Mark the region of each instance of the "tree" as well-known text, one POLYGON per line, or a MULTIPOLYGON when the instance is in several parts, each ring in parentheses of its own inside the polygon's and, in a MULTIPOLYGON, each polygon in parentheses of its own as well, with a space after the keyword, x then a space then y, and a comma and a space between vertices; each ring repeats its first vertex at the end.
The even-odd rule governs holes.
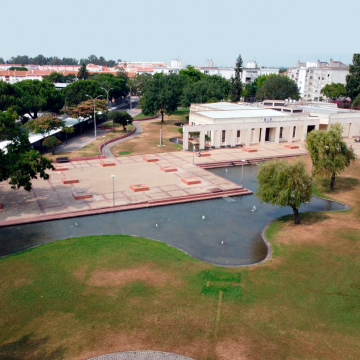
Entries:
POLYGON ((128 80, 127 82, 130 87, 131 85, 132 92, 134 93, 141 98, 142 94, 143 94, 146 83, 152 79, 152 75, 147 73, 142 73, 144 74, 135 74, 137 75, 133 78, 129 79, 128 80))
POLYGON ((50 137, 45 138, 43 142, 42 141, 42 146, 43 146, 50 149, 53 155, 55 154, 55 148, 63 143, 60 140, 54 136, 50 136, 50 137))
POLYGON ((325 85, 325 87, 321 89, 321 93, 325 95, 328 98, 335 100, 341 97, 345 97, 347 93, 344 85, 340 83, 333 83, 325 85))
POLYGON ((360 106, 360 94, 353 100, 352 105, 352 106, 354 109, 358 109, 360 106))
POLYGON ((17 188, 24 187, 25 190, 30 191, 32 186, 31 184, 31 180, 39 176, 45 180, 49 178, 49 176, 45 171, 50 169, 54 170, 50 160, 40 156, 39 152, 32 149, 26 132, 22 134, 20 127, 13 127, 18 116, 15 112, 0 112, 0 139, 6 139, 11 141, 2 151, 0 148, 0 182, 8 180, 12 188, 17 188))
POLYGON ((256 96, 257 86, 257 82, 255 81, 250 84, 246 84, 242 93, 242 97, 246 100, 254 99, 256 96))
POLYGON ((63 126, 62 128, 62 132, 66 134, 66 144, 67 142, 68 134, 70 134, 74 133, 74 127, 72 126, 63 126))
POLYGON ((349 66, 349 75, 346 76, 346 86, 347 96, 351 98, 351 100, 354 100, 360 93, 360 54, 354 54, 353 57, 353 62, 354 63, 349 66))
POLYGON ((241 55, 239 55, 236 62, 235 71, 235 78, 231 78, 232 87, 231 92, 231 102, 238 102, 240 99, 242 91, 242 84, 241 79, 243 63, 241 55))
POLYGON ((64 80, 65 76, 62 74, 57 72, 53 72, 49 75, 45 75, 43 78, 43 81, 48 81, 52 83, 62 83, 66 82, 64 80))
POLYGON ((62 92, 58 91, 53 84, 46 81, 44 82, 37 80, 24 80, 13 85, 17 94, 14 104, 19 115, 23 116, 24 114, 28 114, 31 118, 36 119, 39 111, 58 113, 64 104, 64 100, 62 92))
POLYGON ((88 79, 90 75, 86 67, 86 64, 84 63, 82 63, 82 65, 79 70, 77 76, 79 80, 86 80, 88 79))
POLYGON ((190 65, 187 65, 186 68, 179 71, 180 76, 187 80, 188 82, 193 83, 202 80, 203 78, 207 76, 199 70, 195 69, 195 67, 190 65))
POLYGON ((179 75, 171 74, 169 75, 157 74, 154 75, 152 80, 147 82, 144 90, 144 94, 142 100, 142 111, 144 115, 148 116, 160 112, 162 117, 162 122, 164 122, 164 113, 171 116, 177 108, 179 101, 181 93, 181 85, 179 75))
POLYGON ((109 118, 112 119, 114 124, 117 124, 122 125, 124 130, 127 128, 125 126, 132 123, 133 119, 130 114, 125 111, 114 111, 109 113, 109 118))
POLYGON ((62 128, 65 124, 65 122, 56 117, 51 115, 52 114, 46 114, 38 118, 28 121, 23 127, 28 130, 34 134, 38 134, 44 136, 42 137, 49 136, 51 131, 62 128))
POLYGON ((0 62, 1 64, 5 64, 5 62, 3 58, 1 56, 0 58, 0 62))
POLYGON ((300 224, 299 212, 298 209, 302 203, 310 201, 311 199, 313 184, 313 179, 307 172, 304 163, 297 161, 294 165, 282 160, 275 159, 269 162, 264 162, 260 163, 257 177, 258 187, 255 195, 259 198, 261 202, 266 202, 274 205, 278 205, 282 207, 289 206, 293 209, 294 219, 294 224, 300 224))
POLYGON ((109 98, 110 102, 113 99, 117 100, 127 95, 128 91, 127 87, 126 86, 126 80, 122 78, 117 77, 112 74, 104 73, 100 74, 97 74, 91 75, 90 79, 93 80, 98 83, 99 87, 101 88, 105 88, 106 90, 110 90, 109 93, 109 98))
POLYGON ((271 74, 262 84, 260 88, 257 89, 256 95, 257 99, 262 100, 269 99, 284 100, 288 98, 296 99, 300 99, 299 90, 295 81, 286 76, 271 74))
POLYGON ((314 130, 309 133, 306 139, 306 147, 310 154, 313 164, 313 175, 319 175, 327 177, 331 177, 330 189, 334 191, 335 180, 337 175, 344 171, 346 167, 350 166, 351 160, 355 160, 355 155, 353 149, 348 147, 345 141, 343 141, 342 135, 343 129, 341 125, 337 123, 338 124, 332 124, 327 132, 320 130, 314 130))
POLYGON ((11 67, 7 70, 14 71, 27 71, 29 70, 25 67, 11 67))
MULTIPOLYGON (((77 81, 69 85, 65 88, 62 91, 64 98, 65 106, 71 106, 76 105, 89 99, 86 95, 88 95, 94 98, 101 95, 106 99, 106 93, 99 85, 96 81, 92 80, 86 80, 84 81, 77 81)), ((63 110, 66 112, 66 109, 63 110)))
MULTIPOLYGON (((79 124, 80 124, 81 132, 82 134, 82 128, 85 121, 87 119, 93 116, 94 114, 94 104, 93 100, 89 99, 89 100, 84 101, 77 105, 72 106, 66 109, 67 114, 72 118, 76 118, 79 124)), ((107 107, 107 101, 102 99, 96 99, 95 102, 95 110, 96 112, 100 111, 104 111, 107 107)))
POLYGON ((116 76, 125 80, 126 81, 128 81, 129 78, 127 72, 124 67, 117 67, 116 74, 116 76))

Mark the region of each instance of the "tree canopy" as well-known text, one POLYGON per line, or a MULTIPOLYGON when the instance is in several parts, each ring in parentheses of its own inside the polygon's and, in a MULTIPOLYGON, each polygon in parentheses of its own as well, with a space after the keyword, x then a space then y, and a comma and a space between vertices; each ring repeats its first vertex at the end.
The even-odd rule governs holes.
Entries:
POLYGON ((143 74, 138 74, 133 78, 127 80, 127 85, 131 86, 132 92, 141 98, 144 91, 145 86, 148 81, 151 81, 153 75, 146 73, 143 74))
POLYGON ((72 74, 66 75, 61 74, 63 73, 56 72, 52 72, 50 75, 46 75, 43 77, 43 81, 48 81, 52 83, 71 83, 74 81, 75 81, 76 76, 72 74))
POLYGON ((77 74, 77 78, 80 80, 87 80, 89 77, 90 76, 89 71, 88 71, 85 63, 82 63, 82 64, 77 74))
POLYGON ((241 77, 243 69, 243 63, 241 55, 239 55, 236 61, 235 70, 235 77, 231 79, 232 86, 231 91, 231 102, 236 102, 240 101, 240 99, 242 92, 243 88, 241 80, 241 77))
POLYGON ((306 141, 306 147, 310 154, 313 164, 313 175, 319 175, 331 178, 330 189, 334 191, 335 180, 336 176, 345 170, 346 167, 350 166, 352 160, 356 159, 353 149, 348 147, 342 136, 343 128, 339 123, 331 125, 329 131, 315 130, 311 131, 307 136, 306 141))
POLYGON ((20 116, 27 114, 34 119, 38 117, 38 111, 58 113, 64 104, 64 99, 62 93, 55 88, 54 84, 46 81, 45 82, 37 80, 25 80, 14 84, 7 88, 5 91, 8 91, 8 95, 7 101, 5 100, 6 94, 3 99, 0 95, 0 104, 3 100, 7 103, 7 107, 4 110, 10 107, 14 107, 20 116))
POLYGON ((173 74, 167 75, 158 74, 154 75, 152 80, 147 82, 144 89, 144 93, 142 99, 142 113, 147 116, 160 112, 162 116, 162 123, 164 120, 164 113, 170 115, 174 113, 178 106, 182 90, 181 87, 181 80, 179 75, 173 74))
POLYGON ((86 80, 84 81, 77 81, 69 85, 62 90, 64 97, 65 102, 65 106, 71 106, 76 105, 82 102, 87 100, 86 94, 94 98, 101 95, 106 99, 106 92, 102 89, 97 81, 93 80, 86 80))
POLYGON ((45 180, 49 178, 49 175, 44 171, 55 168, 51 165, 51 161, 41 156, 38 151, 33 150, 30 143, 26 132, 22 133, 20 127, 14 125, 18 115, 14 112, 4 112, 0 111, 0 139, 11 141, 4 150, 0 150, 0 182, 7 180, 13 189, 23 187, 25 190, 30 191, 32 186, 31 180, 39 176, 45 180))
POLYGON ((15 66, 11 67, 7 70, 14 71, 25 71, 29 70, 25 67, 18 67, 15 66))
POLYGON ((55 148, 63 143, 60 140, 54 136, 50 136, 46 138, 45 138, 43 142, 42 141, 42 146, 46 147, 46 148, 50 149, 53 155, 55 154, 55 148))
POLYGON ((298 210, 301 204, 311 200, 313 184, 313 179, 307 172, 304 163, 298 161, 292 164, 282 160, 275 159, 269 162, 264 162, 260 163, 257 177, 258 187, 255 195, 259 198, 261 202, 266 202, 273 205, 278 205, 282 207, 289 206, 293 209, 294 219, 294 224, 300 224, 299 214, 298 210))
MULTIPOLYGON (((103 66, 112 67, 116 66, 118 62, 117 62, 113 60, 107 60, 102 56, 101 55, 98 59, 96 55, 91 55, 87 58, 80 59, 80 63, 91 64, 103 66)), ((122 60, 117 60, 120 61, 122 60)))
POLYGON ((65 122, 54 116, 50 114, 46 114, 44 115, 39 117, 35 119, 28 121, 23 127, 28 130, 34 134, 38 134, 43 136, 44 137, 50 133, 51 131, 62 128, 65 124, 65 122))
POLYGON ((113 120, 113 123, 116 124, 122 125, 124 129, 127 124, 131 124, 133 120, 132 116, 127 112, 125 111, 118 111, 116 110, 109 113, 108 118, 113 120))
POLYGON ((346 77, 346 89, 348 97, 350 97, 352 101, 353 100, 360 94, 360 54, 353 54, 353 62, 349 67, 349 73, 346 77))
POLYGON ((102 73, 100 74, 94 74, 90 76, 90 79, 96 81, 99 87, 107 90, 111 89, 109 92, 109 100, 111 101, 112 99, 117 100, 122 98, 126 96, 128 92, 128 88, 126 86, 126 79, 118 77, 108 73, 102 73))
POLYGON ((357 95, 355 99, 354 99, 352 103, 352 107, 355 109, 359 109, 360 105, 360 94, 358 95, 357 95))
POLYGON ((345 97, 347 93, 346 89, 344 85, 340 83, 333 83, 329 84, 326 84, 325 87, 321 89, 321 93, 325 95, 328 98, 335 100, 341 97, 345 97))
POLYGON ((180 76, 182 77, 191 83, 193 83, 201 80, 205 78, 207 76, 199 70, 197 69, 194 68, 196 67, 189 65, 187 65, 186 68, 179 71, 180 76))
POLYGON ((300 99, 299 88, 298 90, 297 84, 293 80, 286 76, 271 74, 265 80, 257 90, 256 95, 257 99, 262 100, 269 99, 284 100, 288 98, 296 99, 300 99))

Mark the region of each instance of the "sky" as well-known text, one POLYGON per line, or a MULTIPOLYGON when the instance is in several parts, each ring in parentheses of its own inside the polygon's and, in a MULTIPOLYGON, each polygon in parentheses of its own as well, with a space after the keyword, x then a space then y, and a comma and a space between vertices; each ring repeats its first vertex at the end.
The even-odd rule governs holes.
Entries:
POLYGON ((114 60, 121 59, 127 61, 157 61, 170 63, 172 59, 180 58, 184 65, 190 64, 204 66, 206 59, 212 59, 217 66, 234 66, 237 56, 241 55, 245 65, 248 60, 256 60, 259 66, 272 67, 295 66, 298 61, 327 61, 331 58, 349 64, 352 60, 352 54, 360 52, 358 37, 360 26, 358 19, 360 8, 360 0, 304 0, 300 1, 286 0, 258 0, 254 1, 232 0, 66 0, 59 1, 45 0, 20 1, 16 7, 10 0, 0 0, 0 14, 8 14, 0 18, 0 56, 7 60, 12 56, 21 55, 35 56, 39 54, 46 56, 85 58, 92 54, 114 60))

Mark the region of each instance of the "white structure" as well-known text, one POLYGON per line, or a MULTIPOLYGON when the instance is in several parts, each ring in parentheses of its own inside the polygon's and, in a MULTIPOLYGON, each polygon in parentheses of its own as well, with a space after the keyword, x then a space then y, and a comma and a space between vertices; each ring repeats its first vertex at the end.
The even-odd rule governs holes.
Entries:
POLYGON ((224 146, 234 147, 241 144, 248 146, 252 144, 258 144, 287 142, 304 141, 308 133, 314 129, 327 130, 331 124, 340 123, 344 128, 344 137, 360 136, 360 113, 356 111, 337 109, 336 103, 329 107, 320 106, 315 103, 305 103, 297 102, 290 105, 286 101, 268 100, 254 106, 249 104, 216 103, 208 104, 192 104, 190 110, 189 125, 183 127, 183 150, 189 150, 189 132, 200 132, 199 141, 200 149, 205 149, 205 135, 211 138, 208 145, 217 148, 224 146))
POLYGON ((331 58, 329 63, 317 61, 317 62, 309 62, 304 63, 298 62, 297 66, 289 68, 287 76, 296 82, 299 88, 301 98, 305 100, 310 100, 318 101, 322 97, 321 90, 325 85, 333 83, 339 83, 346 84, 346 77, 349 73, 348 66, 338 61, 333 61, 331 58))
POLYGON ((182 61, 178 59, 173 59, 171 62, 171 67, 174 68, 182 68, 182 61))

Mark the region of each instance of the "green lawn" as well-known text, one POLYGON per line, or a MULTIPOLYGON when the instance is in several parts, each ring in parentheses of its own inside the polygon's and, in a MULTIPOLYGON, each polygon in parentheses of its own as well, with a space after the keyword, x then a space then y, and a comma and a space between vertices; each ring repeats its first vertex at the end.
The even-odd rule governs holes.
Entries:
MULTIPOLYGON (((142 238, 122 235, 98 236, 70 239, 51 243, 0 259, 0 359, 85 359, 114 351, 149 349, 173 352, 199 360, 272 359, 357 359, 360 352, 360 279, 360 225, 360 189, 356 180, 360 179, 360 161, 337 181, 337 190, 327 196, 350 203, 353 209, 345 212, 305 214, 301 216, 302 225, 295 226, 290 215, 272 223, 266 232, 274 250, 272 258, 261 265, 238 268, 217 267, 197 260, 182 252, 163 243, 142 238), (223 302, 218 302, 221 291, 223 302)), ((326 192, 327 181, 318 181, 318 190, 321 195, 326 192)))

